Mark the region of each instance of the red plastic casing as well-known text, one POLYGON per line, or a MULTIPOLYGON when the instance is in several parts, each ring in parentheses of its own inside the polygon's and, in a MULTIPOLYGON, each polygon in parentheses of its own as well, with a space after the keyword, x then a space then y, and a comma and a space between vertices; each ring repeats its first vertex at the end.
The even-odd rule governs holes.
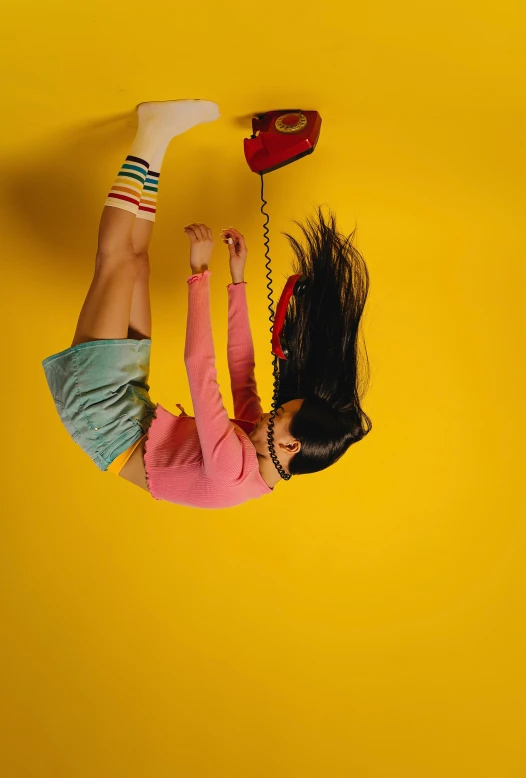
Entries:
POLYGON ((283 327, 289 301, 294 292, 294 288, 297 281, 301 277, 301 273, 289 277, 282 292, 277 306, 275 318, 272 331, 272 352, 282 359, 286 359, 280 341, 280 337, 283 327))
POLYGON ((258 174, 264 174, 277 169, 313 152, 316 146, 320 134, 322 119, 317 111, 303 111, 299 109, 286 109, 267 112, 252 119, 253 135, 250 139, 244 139, 244 151, 247 162, 251 170, 258 174), (307 120, 303 128, 289 133, 281 131, 276 128, 276 123, 279 119, 282 125, 293 127, 297 124, 304 122, 303 117, 307 120))

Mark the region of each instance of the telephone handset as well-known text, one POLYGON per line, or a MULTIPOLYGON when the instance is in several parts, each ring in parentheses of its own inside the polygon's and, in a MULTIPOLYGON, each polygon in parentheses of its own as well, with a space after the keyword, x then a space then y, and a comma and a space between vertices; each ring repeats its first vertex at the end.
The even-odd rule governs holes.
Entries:
POLYGON ((289 347, 284 337, 280 336, 283 330, 285 318, 291 296, 300 296, 305 290, 310 282, 310 278, 304 275, 297 274, 289 277, 286 283, 277 306, 276 316, 272 330, 272 353, 283 359, 288 359, 290 355, 289 347))

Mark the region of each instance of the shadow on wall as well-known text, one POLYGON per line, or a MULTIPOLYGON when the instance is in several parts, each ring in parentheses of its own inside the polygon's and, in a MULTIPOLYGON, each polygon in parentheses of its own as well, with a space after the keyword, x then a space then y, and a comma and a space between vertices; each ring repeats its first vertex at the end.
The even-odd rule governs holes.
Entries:
MULTIPOLYGON (((6 214, 17 233, 30 236, 35 246, 41 246, 45 258, 54 257, 50 274, 74 273, 76 267, 93 269, 96 252, 99 222, 108 193, 131 146, 136 133, 138 118, 135 107, 128 112, 115 114, 52 134, 38 142, 38 146, 17 157, 11 155, 3 160, 6 185, 6 214)), ((248 225, 254 222, 254 206, 259 207, 259 190, 251 172, 246 167, 246 180, 239 172, 245 172, 245 162, 242 149, 242 137, 251 133, 251 115, 226 120, 227 126, 247 130, 234 141, 239 144, 237 161, 235 150, 226 155, 220 151, 225 129, 214 138, 207 125, 194 128, 182 141, 196 148, 196 133, 202 131, 207 143, 197 146, 195 160, 184 150, 181 163, 184 168, 184 181, 171 174, 169 156, 176 143, 168 149, 162 169, 166 174, 161 180, 155 232, 152 241, 165 248, 168 263, 173 266, 174 258, 182 247, 187 251, 187 238, 180 233, 180 225, 199 220, 210 222, 233 217, 238 225, 248 225), (225 182, 229 178, 228 197, 225 202, 225 182), (179 214, 166 219, 167 210, 179 214), (225 205, 230 213, 228 217, 222 215, 225 205), (188 176, 189 165, 194 172, 188 176)))

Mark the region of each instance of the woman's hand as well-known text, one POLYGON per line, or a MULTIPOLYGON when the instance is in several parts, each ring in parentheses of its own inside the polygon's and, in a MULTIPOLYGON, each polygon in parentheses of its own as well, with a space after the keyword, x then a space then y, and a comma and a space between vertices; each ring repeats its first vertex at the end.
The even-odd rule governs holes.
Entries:
POLYGON ((241 283, 244 279, 244 270, 247 257, 247 248, 242 234, 235 229, 231 228, 227 230, 223 230, 222 234, 223 238, 223 242, 227 244, 230 252, 230 272, 234 283, 241 283))
POLYGON ((209 264, 213 249, 213 237, 211 229, 204 224, 200 223, 193 223, 184 228, 184 232, 189 236, 191 244, 190 251, 190 266, 194 273, 201 273, 208 269, 209 264))

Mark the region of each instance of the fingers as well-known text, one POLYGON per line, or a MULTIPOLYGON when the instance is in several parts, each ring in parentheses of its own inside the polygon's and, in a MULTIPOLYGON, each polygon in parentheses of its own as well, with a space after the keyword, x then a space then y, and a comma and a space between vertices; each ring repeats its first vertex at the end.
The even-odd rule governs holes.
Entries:
POLYGON ((242 234, 237 230, 229 226, 228 230, 223 230, 222 232, 223 238, 223 242, 228 243, 230 238, 232 238, 234 243, 244 248, 245 247, 244 242, 244 238, 242 234))
MULTIPOLYGON (((205 240, 213 241, 213 235, 212 230, 202 223, 193 223, 186 226, 183 231, 187 233, 193 243, 205 240)), ((226 230, 222 230, 221 235, 222 242, 227 243, 232 243, 244 249, 246 248, 244 237, 239 231, 234 228, 230 227, 226 230)))
POLYGON ((224 234, 239 238, 239 239, 243 239, 243 235, 237 230, 231 227, 230 226, 228 230, 223 230, 224 234))
POLYGON ((204 224, 200 223, 193 223, 189 225, 182 230, 188 234, 192 242, 198 242, 202 240, 208 240, 213 241, 213 237, 211 229, 204 224))

